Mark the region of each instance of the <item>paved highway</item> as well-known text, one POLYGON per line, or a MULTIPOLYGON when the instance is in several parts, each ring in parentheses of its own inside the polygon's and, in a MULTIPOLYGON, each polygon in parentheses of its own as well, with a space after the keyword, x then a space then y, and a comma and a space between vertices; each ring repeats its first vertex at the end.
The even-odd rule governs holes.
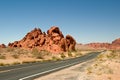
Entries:
POLYGON ((94 58, 99 54, 101 53, 99 52, 95 52, 84 56, 71 59, 64 60, 58 61, 42 62, 33 63, 27 64, 17 65, 4 67, 0 67, 0 80, 33 80, 33 79, 43 75, 48 74, 55 71, 71 66, 75 65, 76 64, 81 63, 94 58))

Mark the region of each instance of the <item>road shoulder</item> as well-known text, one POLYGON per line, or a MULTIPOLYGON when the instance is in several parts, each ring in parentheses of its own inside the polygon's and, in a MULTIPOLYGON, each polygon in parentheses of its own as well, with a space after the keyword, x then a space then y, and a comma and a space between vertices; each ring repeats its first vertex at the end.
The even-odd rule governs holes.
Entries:
POLYGON ((115 53, 114 53, 110 51, 107 51, 102 53, 94 59, 84 62, 68 68, 64 69, 61 70, 47 75, 41 77, 34 80, 104 80, 102 79, 107 80, 119 80, 120 78, 120 52, 115 51, 117 52, 115 53))

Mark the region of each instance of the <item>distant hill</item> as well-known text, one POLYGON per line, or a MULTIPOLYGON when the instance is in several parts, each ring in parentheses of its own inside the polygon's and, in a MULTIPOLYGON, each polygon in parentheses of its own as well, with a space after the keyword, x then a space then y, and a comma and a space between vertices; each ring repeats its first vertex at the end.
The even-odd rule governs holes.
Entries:
POLYGON ((95 49, 107 49, 120 50, 120 38, 117 39, 113 41, 111 42, 113 43, 94 43, 84 44, 87 46, 91 47, 95 49))

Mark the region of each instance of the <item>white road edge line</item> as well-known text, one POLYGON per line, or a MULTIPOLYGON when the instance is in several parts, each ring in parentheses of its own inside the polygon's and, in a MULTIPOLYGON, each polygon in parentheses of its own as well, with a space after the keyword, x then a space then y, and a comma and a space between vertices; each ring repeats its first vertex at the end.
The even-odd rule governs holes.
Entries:
POLYGON ((74 63, 64 66, 53 69, 39 73, 35 74, 22 78, 18 79, 21 80, 23 80, 28 78, 36 76, 47 73, 53 71, 64 68, 70 66, 74 65, 78 63, 79 63, 81 62, 78 62, 74 63))

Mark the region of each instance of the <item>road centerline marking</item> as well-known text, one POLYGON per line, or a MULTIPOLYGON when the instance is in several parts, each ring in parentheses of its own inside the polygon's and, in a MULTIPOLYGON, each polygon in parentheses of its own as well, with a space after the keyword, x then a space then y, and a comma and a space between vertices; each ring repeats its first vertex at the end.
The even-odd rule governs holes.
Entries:
POLYGON ((13 69, 1 70, 0 73, 9 72, 10 71, 17 70, 25 68, 31 67, 33 66, 28 66, 26 67, 22 67, 13 69))
MULTIPOLYGON (((18 79, 19 80, 23 80, 33 77, 44 74, 50 72, 64 68, 72 66, 77 64, 81 62, 85 62, 82 60, 81 61, 73 63, 60 67, 59 67, 49 70, 38 73, 31 75, 18 79)), ((92 56, 94 54, 90 54, 88 57, 92 56)))
POLYGON ((19 79, 19 80, 23 80, 33 77, 43 74, 57 70, 67 67, 80 63, 81 62, 77 62, 75 63, 74 63, 60 67, 56 68, 46 71, 45 71, 38 73, 25 77, 19 79))

